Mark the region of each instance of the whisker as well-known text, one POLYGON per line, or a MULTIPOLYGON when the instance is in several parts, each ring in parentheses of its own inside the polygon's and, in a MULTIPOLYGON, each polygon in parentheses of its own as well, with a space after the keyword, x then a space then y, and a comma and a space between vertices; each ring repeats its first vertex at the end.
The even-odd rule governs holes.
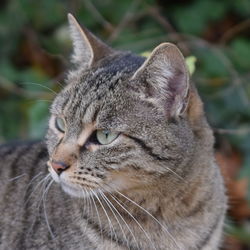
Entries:
POLYGON ((88 207, 87 205, 88 210, 87 214, 90 215, 91 213, 91 201, 89 197, 89 195, 86 189, 85 190, 87 194, 86 196, 88 207))
MULTIPOLYGON (((114 209, 117 213, 117 209, 114 206, 108 199, 106 195, 101 191, 100 194, 105 202, 108 206, 113 214, 115 218, 118 223, 119 227, 120 227, 122 232, 127 244, 127 247, 130 249, 129 243, 125 233, 121 224, 119 220, 114 212, 114 209)), ((119 216, 122 218, 122 217, 118 211, 119 216)))
POLYGON ((168 167, 166 167, 166 169, 177 177, 183 181, 185 181, 185 179, 175 172, 175 171, 168 167))
POLYGON ((42 102, 47 102, 52 103, 53 101, 52 100, 42 99, 37 99, 35 100, 27 101, 27 103, 31 103, 42 102))
MULTIPOLYGON (((38 210, 44 198, 44 195, 46 190, 48 186, 48 182, 51 180, 48 178, 47 177, 46 181, 44 181, 42 185, 40 190, 42 193, 38 202, 37 208, 38 210)), ((48 176, 51 178, 51 175, 48 176)))
MULTIPOLYGON (((34 211, 36 211, 38 212, 43 198, 43 194, 42 196, 40 195, 40 191, 45 190, 44 189, 46 185, 49 181, 50 174, 47 174, 44 178, 43 177, 36 186, 30 195, 28 200, 25 202, 25 206, 26 205, 28 201, 31 197, 32 195, 39 186, 41 186, 41 188, 39 192, 38 190, 38 195, 37 193, 36 198, 38 197, 38 199, 35 200, 33 204, 35 206, 34 211), (36 205, 37 204, 39 205, 36 205)), ((32 223, 30 226, 30 228, 28 232, 27 233, 28 236, 32 231, 34 225, 36 221, 37 215, 35 215, 32 223)))
MULTIPOLYGON (((119 219, 118 221, 117 217, 113 211, 110 206, 107 202, 103 197, 99 197, 102 198, 103 198, 104 202, 108 205, 108 207, 114 216, 119 225, 121 229, 123 234, 124 234, 125 240, 126 238, 126 236, 123 230, 123 229, 120 224, 119 219)), ((118 244, 118 238, 116 232, 115 234, 115 230, 113 225, 112 223, 113 230, 114 228, 114 233, 116 237, 116 244, 118 244)), ((102 196, 101 192, 100 195, 102 196)))
POLYGON ((46 196, 49 190, 49 189, 53 183, 54 180, 52 179, 46 188, 44 192, 42 198, 43 196, 42 201, 43 199, 43 204, 45 219, 49 232, 53 240, 55 237, 54 233, 53 233, 51 228, 49 222, 46 210, 46 196))
POLYGON ((145 235, 147 239, 148 239, 155 250, 157 250, 148 234, 142 226, 138 221, 124 206, 110 193, 111 198, 116 201, 116 202, 122 209, 126 211, 129 215, 135 222, 140 228, 145 235))
POLYGON ((92 199, 90 198, 91 194, 92 193, 87 192, 87 189, 86 191, 88 195, 87 196, 89 200, 90 206, 90 210, 93 215, 92 199))
MULTIPOLYGON (((106 210, 103 205, 97 194, 92 190, 90 190, 97 199, 103 210, 108 220, 110 231, 111 235, 111 239, 113 238, 112 234, 112 230, 113 231, 117 241, 117 236, 114 229, 111 221, 106 210)), ((111 250, 112 248, 112 239, 111 241, 111 250)))
POLYGON ((32 178, 28 184, 26 188, 26 190, 27 190, 34 180, 39 177, 42 173, 43 172, 40 172, 32 178))
MULTIPOLYGON (((108 198, 104 193, 105 192, 102 192, 104 196, 105 196, 107 200, 117 213, 123 221, 131 234, 136 244, 138 249, 139 249, 139 247, 138 243, 134 234, 130 228, 126 221, 122 216, 120 213, 108 198)), ((111 195, 111 194, 108 190, 107 192, 111 195)))
POLYGON ((57 92, 56 92, 50 88, 44 85, 38 83, 28 82, 23 82, 20 84, 29 85, 35 85, 43 88, 49 90, 56 95, 57 95, 57 92))
POLYGON ((102 233, 103 228, 102 230, 102 225, 99 213, 96 203, 93 196, 91 194, 90 196, 91 198, 95 207, 95 208, 97 215, 100 226, 100 230, 102 242, 104 241, 103 236, 103 231, 102 233))
POLYGON ((28 174, 24 173, 20 175, 12 178, 7 181, 11 182, 20 178, 28 174))
POLYGON ((114 191, 116 192, 120 195, 125 198, 136 206, 141 209, 147 214, 155 221, 159 224, 170 237, 175 244, 179 249, 181 249, 180 246, 179 246, 174 238, 170 233, 166 227, 154 216, 148 211, 144 208, 138 204, 134 201, 127 197, 127 196, 116 190, 114 191))
MULTIPOLYGON (((79 203, 82 203, 84 208, 86 204, 85 194, 83 189, 82 188, 82 192, 83 194, 81 198, 79 195, 78 199, 79 203)), ((84 217, 82 218, 81 216, 84 216, 84 212, 81 210, 80 209, 80 218, 79 219, 84 219, 84 217)), ((76 218, 76 222, 78 219, 78 218, 76 218)), ((85 224, 85 228, 86 230, 86 226, 85 224)))
POLYGON ((65 87, 58 81, 55 82, 63 89, 65 87))
MULTIPOLYGON (((19 213, 16 213, 14 219, 13 217, 13 222, 17 221, 19 219, 20 215, 19 213)), ((24 174, 17 176, 9 180, 9 181, 13 181, 17 179, 22 177, 22 176, 27 174, 24 174)), ((24 200, 22 205, 23 205, 24 208, 26 204, 25 203, 25 197, 27 190, 25 190, 24 193, 23 200, 24 200)))
POLYGON ((43 178, 41 178, 43 179, 39 181, 30 194, 27 198, 25 202, 24 203, 24 207, 26 205, 31 198, 34 193, 39 186, 45 182, 46 182, 46 179, 47 181, 50 175, 50 173, 48 174, 43 178))
POLYGON ((90 211, 90 200, 88 192, 84 187, 84 191, 82 187, 81 187, 82 189, 84 200, 85 205, 84 207, 84 211, 87 215, 87 222, 85 226, 85 230, 84 228, 85 232, 88 226, 90 211), (85 209, 85 208, 86 205, 87 209, 85 209))

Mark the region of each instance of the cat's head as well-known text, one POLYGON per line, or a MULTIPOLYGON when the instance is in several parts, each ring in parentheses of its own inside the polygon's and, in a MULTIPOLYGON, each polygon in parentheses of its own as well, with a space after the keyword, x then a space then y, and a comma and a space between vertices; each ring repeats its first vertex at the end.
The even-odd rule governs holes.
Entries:
POLYGON ((86 190, 103 191, 138 189, 153 186, 164 178, 178 182, 192 171, 186 167, 193 159, 197 149, 198 137, 202 138, 202 129, 199 124, 206 124, 199 121, 203 120, 202 106, 196 93, 189 83, 189 76, 184 58, 179 50, 174 44, 164 43, 155 48, 148 59, 130 53, 113 50, 94 36, 86 28, 81 28, 73 17, 69 14, 69 20, 74 49, 72 60, 75 65, 75 69, 69 73, 67 86, 59 93, 52 104, 47 141, 50 158, 49 169, 55 181, 59 182, 64 190, 74 196, 83 196, 86 190))

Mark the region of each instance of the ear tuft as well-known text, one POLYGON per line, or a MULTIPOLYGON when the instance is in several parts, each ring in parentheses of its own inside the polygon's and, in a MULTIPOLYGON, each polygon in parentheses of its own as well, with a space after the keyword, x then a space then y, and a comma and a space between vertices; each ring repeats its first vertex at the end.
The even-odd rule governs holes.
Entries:
POLYGON ((111 48, 101 41, 96 37, 86 28, 82 26, 82 28, 79 24, 74 17, 74 16, 69 13, 68 16, 70 31, 71 38, 73 42, 73 51, 72 60, 75 64, 87 67, 90 67, 93 63, 110 54, 114 52, 111 48))
POLYGON ((163 43, 156 47, 153 51, 150 56, 138 70, 134 74, 133 78, 140 78, 139 82, 140 81, 145 81, 147 85, 147 93, 151 93, 150 97, 155 99, 161 103, 168 116, 176 117, 182 114, 185 110, 187 106, 189 85, 189 74, 186 66, 184 57, 179 50, 174 44, 168 43, 163 43))
POLYGON ((74 17, 70 14, 68 14, 68 18, 71 38, 73 42, 73 52, 72 59, 73 63, 78 64, 84 64, 84 66, 89 67, 92 63, 94 55, 93 52, 92 48, 85 34, 80 26, 74 17))

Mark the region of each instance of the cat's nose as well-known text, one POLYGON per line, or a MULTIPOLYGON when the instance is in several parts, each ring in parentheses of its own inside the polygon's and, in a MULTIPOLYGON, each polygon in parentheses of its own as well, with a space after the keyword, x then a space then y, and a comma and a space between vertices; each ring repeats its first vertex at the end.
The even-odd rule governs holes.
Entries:
POLYGON ((70 167, 69 166, 69 165, 65 163, 66 162, 52 160, 51 165, 54 170, 55 170, 58 175, 59 175, 65 170, 70 167))

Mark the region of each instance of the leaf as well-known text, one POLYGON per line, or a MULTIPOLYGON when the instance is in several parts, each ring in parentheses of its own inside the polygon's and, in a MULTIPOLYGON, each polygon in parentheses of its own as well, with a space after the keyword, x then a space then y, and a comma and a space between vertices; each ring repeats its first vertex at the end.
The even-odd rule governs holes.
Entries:
MULTIPOLYGON (((213 51, 209 49, 207 49, 202 48, 194 51, 194 56, 198 58, 198 63, 197 70, 199 70, 199 74, 203 77, 210 78, 224 77, 229 75, 228 70, 225 64, 220 57, 220 56, 213 51)), ((222 52, 223 54, 223 51, 219 51, 222 52)))
POLYGON ((37 139, 43 137, 45 133, 46 128, 47 128, 49 103, 44 102, 40 101, 37 101, 29 110, 29 133, 31 138, 33 138, 37 139))
POLYGON ((151 52, 152 51, 144 51, 146 52, 142 52, 140 55, 147 58, 148 57, 150 56, 151 52))
POLYGON ((250 67, 250 59, 249 61, 250 55, 250 41, 247 40, 242 38, 239 38, 232 41, 231 46, 230 44, 231 49, 229 53, 231 57, 232 60, 235 64, 240 70, 244 70, 248 72, 250 67))
POLYGON ((188 5, 184 8, 180 8, 176 7, 176 9, 172 12, 173 18, 178 28, 181 32, 195 34, 195 35, 199 35, 203 32, 210 21, 213 21, 218 19, 222 17, 227 9, 227 5, 223 4, 223 2, 222 1, 210 0, 201 0, 197 1, 194 1, 190 4, 188 5))
POLYGON ((186 64, 188 68, 190 75, 192 75, 194 73, 195 69, 195 64, 197 60, 195 56, 190 56, 186 58, 185 57, 186 64))

